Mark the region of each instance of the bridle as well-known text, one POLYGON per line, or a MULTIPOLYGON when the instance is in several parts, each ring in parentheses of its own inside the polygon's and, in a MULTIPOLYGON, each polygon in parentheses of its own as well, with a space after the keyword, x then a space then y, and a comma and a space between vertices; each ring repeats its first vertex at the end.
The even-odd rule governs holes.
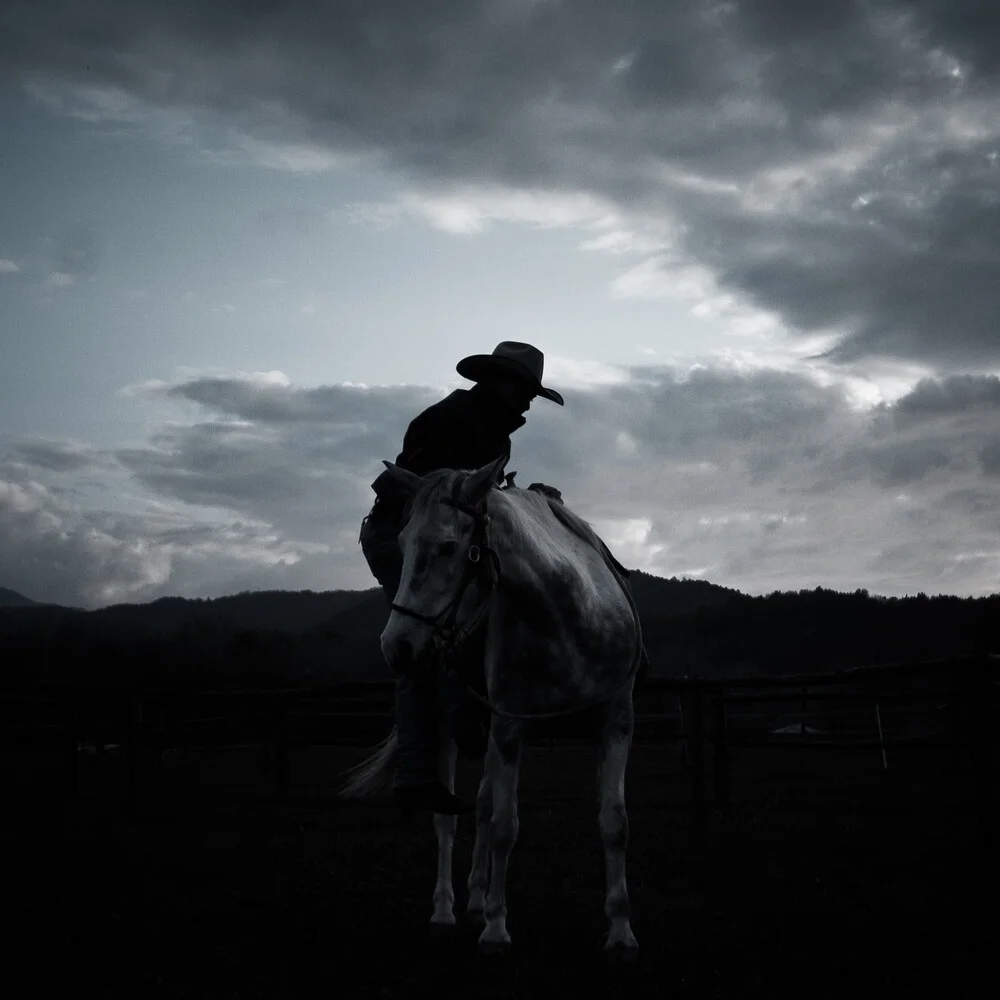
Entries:
POLYGON ((452 507, 473 518, 475 523, 472 541, 468 551, 461 581, 455 594, 447 605, 435 615, 425 615, 399 604, 391 603, 391 610, 431 626, 434 630, 433 643, 440 652, 450 653, 478 629, 487 613, 494 589, 500 587, 500 568, 497 553, 489 544, 488 532, 490 521, 484 497, 475 507, 455 497, 442 498, 439 502, 452 507), (484 567, 488 570, 490 583, 482 605, 469 623, 463 626, 457 624, 458 612, 466 592, 484 567))

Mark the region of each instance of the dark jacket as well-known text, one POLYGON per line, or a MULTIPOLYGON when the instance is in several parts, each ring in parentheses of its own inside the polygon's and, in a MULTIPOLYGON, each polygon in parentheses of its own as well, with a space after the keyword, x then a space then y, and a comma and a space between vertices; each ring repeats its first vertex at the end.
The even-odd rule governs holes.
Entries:
MULTIPOLYGON (((479 469, 503 455, 509 458, 511 445, 510 435, 525 423, 524 416, 508 409, 482 383, 477 383, 471 390, 459 389, 420 413, 410 424, 404 437, 403 446, 394 464, 422 476, 437 469, 479 469)), ((387 469, 371 484, 378 497, 382 516, 401 513, 405 502, 399 487, 387 469)))

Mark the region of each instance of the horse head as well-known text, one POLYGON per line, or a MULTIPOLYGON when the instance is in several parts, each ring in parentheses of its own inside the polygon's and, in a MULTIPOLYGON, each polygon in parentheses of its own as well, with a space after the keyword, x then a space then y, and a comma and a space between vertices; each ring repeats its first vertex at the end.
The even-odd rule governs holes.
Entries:
POLYGON ((488 538, 489 519, 485 499, 502 471, 506 458, 502 457, 474 471, 439 470, 420 477, 389 462, 383 463, 408 496, 404 526, 398 538, 403 557, 400 582, 381 641, 383 656, 395 672, 406 673, 421 666, 440 649, 459 641, 484 619, 492 588, 494 568, 488 538))

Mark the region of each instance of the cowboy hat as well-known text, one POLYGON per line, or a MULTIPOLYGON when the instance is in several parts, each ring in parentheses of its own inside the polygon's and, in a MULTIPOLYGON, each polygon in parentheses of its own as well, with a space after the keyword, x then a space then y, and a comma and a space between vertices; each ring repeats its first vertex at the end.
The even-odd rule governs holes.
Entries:
POLYGON ((530 344, 515 342, 500 342, 490 355, 472 355, 461 360, 456 367, 457 372, 465 378, 478 382, 502 375, 519 377, 528 381, 533 387, 537 395, 564 406, 564 399, 557 391, 544 387, 541 382, 543 372, 544 354, 530 344))

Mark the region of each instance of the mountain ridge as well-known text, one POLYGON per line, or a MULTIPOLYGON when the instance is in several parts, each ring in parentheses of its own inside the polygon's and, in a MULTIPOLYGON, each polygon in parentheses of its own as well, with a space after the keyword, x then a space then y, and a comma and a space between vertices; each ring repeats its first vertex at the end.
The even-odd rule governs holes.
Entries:
POLYGON ((16 591, 4 587, 0 587, 0 608, 17 607, 40 606, 40 602, 35 601, 16 591))
MULTIPOLYGON (((7 667, 0 677, 22 680, 37 675, 77 682, 86 677, 108 684, 134 683, 138 677, 156 678, 150 683, 237 686, 296 682, 322 684, 386 676, 379 638, 389 613, 380 587, 361 591, 253 591, 211 599, 163 598, 144 604, 122 604, 92 611, 38 604, 0 608, 0 647, 7 667)), ((710 677, 822 672, 875 663, 936 660, 977 652, 1000 650, 1000 594, 976 598, 919 594, 903 598, 874 596, 860 588, 851 593, 820 588, 753 596, 701 580, 662 578, 636 571, 630 578, 653 673, 710 677)))
MULTIPOLYGON (((383 592, 378 586, 364 590, 300 591, 246 591, 214 598, 161 597, 146 603, 122 603, 91 610, 34 602, 13 591, 0 590, 0 627, 74 620, 107 627, 138 627, 157 633, 171 633, 191 623, 205 620, 235 628, 296 633, 319 632, 357 638, 380 634, 388 613, 383 592), (3 603, 5 593, 21 599, 22 603, 3 603)), ((704 581, 657 577, 637 570, 631 576, 633 596, 641 618, 684 614, 702 607, 718 607, 734 597, 745 597, 740 592, 704 581)))

